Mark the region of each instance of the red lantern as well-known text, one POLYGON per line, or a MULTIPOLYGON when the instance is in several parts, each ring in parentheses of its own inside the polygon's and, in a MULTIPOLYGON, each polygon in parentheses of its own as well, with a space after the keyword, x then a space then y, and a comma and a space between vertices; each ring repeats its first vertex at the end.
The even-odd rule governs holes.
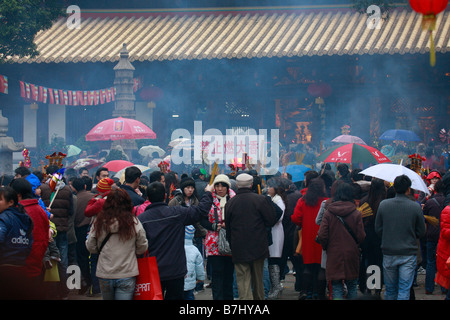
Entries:
POLYGON ((436 15, 441 12, 445 10, 448 4, 448 0, 409 0, 410 4, 413 10, 423 15, 422 20, 422 29, 430 32, 430 62, 431 66, 435 66, 435 53, 434 42, 432 33, 435 29, 436 19, 436 15))

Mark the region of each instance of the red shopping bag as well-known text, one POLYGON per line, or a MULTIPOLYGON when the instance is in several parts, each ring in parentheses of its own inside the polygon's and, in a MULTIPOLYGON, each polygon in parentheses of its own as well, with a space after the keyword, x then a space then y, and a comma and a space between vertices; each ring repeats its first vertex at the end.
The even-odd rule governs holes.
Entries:
POLYGON ((135 289, 134 300, 163 300, 163 296, 160 281, 159 273, 155 256, 149 256, 148 251, 142 257, 137 259, 138 263, 139 273, 136 280, 136 285, 135 289))

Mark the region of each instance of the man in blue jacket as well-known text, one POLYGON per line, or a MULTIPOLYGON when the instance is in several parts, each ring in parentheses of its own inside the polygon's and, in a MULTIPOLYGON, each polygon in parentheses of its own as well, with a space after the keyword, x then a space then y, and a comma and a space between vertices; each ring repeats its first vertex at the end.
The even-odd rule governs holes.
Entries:
POLYGON ((153 182, 148 186, 147 191, 148 199, 151 203, 142 214, 138 216, 145 230, 149 245, 148 249, 150 257, 155 255, 158 267, 161 285, 165 300, 183 300, 184 294, 184 278, 187 272, 185 251, 184 247, 185 239, 185 226, 194 224, 199 221, 201 217, 206 217, 212 205, 212 185, 207 186, 198 206, 192 206, 188 207, 180 206, 169 207, 165 201, 166 194, 164 185, 159 182, 153 182))

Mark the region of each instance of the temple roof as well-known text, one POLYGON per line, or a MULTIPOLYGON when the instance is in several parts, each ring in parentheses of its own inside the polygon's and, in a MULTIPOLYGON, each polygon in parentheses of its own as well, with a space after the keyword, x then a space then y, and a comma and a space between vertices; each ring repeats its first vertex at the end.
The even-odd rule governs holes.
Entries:
MULTIPOLYGON (((82 12, 80 29, 69 29, 66 25, 66 18, 58 20, 49 30, 39 32, 35 39, 40 55, 34 58, 10 58, 16 63, 118 62, 122 46, 126 42, 130 61, 150 61, 212 59, 347 55, 402 54, 427 53, 430 48, 429 34, 421 29, 421 15, 405 8, 392 11, 387 20, 381 20, 381 28, 369 29, 366 24, 368 16, 347 8, 337 6, 328 10, 303 10, 299 8, 248 8, 221 10, 210 9, 182 11, 178 10, 150 11, 146 14, 136 11, 121 13, 110 11, 105 14, 82 12)), ((450 51, 450 13, 446 11, 438 15, 434 35, 436 52, 444 53, 450 51)))

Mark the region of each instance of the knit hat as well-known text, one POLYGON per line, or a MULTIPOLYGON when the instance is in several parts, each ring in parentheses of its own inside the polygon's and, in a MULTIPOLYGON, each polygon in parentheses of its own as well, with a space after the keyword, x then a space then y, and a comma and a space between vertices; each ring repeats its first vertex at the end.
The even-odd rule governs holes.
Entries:
POLYGON ((237 187, 240 188, 251 188, 251 187, 253 183, 253 176, 250 175, 246 173, 240 173, 236 178, 237 187))
POLYGON ((191 186, 195 188, 195 180, 193 178, 187 177, 185 178, 183 178, 180 183, 180 189, 183 190, 184 190, 185 187, 191 186))
POLYGON ((112 179, 108 178, 104 178, 100 180, 97 185, 97 191, 100 193, 104 193, 111 190, 112 187, 111 187, 114 182, 112 179))
POLYGON ((228 185, 229 188, 231 188, 231 183, 228 177, 224 174, 220 174, 216 176, 213 182, 213 186, 217 184, 218 183, 222 183, 228 185))
POLYGON ((189 226, 185 226, 185 239, 188 240, 192 240, 194 237, 195 231, 195 227, 192 225, 187 225, 189 226))

